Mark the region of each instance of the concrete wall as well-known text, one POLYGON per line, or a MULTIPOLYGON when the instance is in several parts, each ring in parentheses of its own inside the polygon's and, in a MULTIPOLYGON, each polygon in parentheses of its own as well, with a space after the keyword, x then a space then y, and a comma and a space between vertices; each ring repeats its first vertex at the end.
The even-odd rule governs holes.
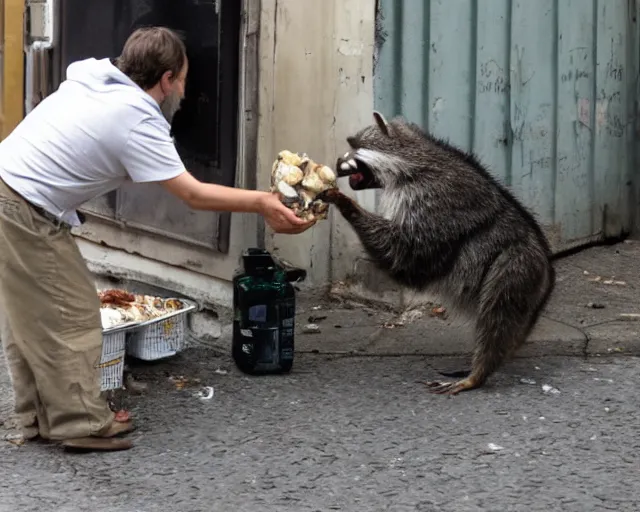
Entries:
MULTIPOLYGON (((315 160, 333 166, 338 155, 345 151, 345 137, 370 121, 373 104, 372 70, 375 0, 353 0, 346 3, 339 0, 245 0, 245 13, 243 26, 240 125, 240 154, 236 185, 240 187, 268 189, 271 165, 278 152, 283 149, 308 153, 315 160)), ((302 236, 275 236, 263 227, 256 215, 232 215, 230 251, 226 256, 155 236, 132 232, 119 226, 93 218, 77 231, 79 246, 93 272, 149 283, 225 306, 231 303, 230 279, 244 248, 264 243, 267 248, 292 263, 308 269, 307 286, 314 287, 328 283, 331 277, 343 280, 350 272, 360 247, 339 215, 333 215, 302 236)), ((373 207, 373 195, 367 193, 357 196, 363 204, 373 207)))
MULTIPOLYGON (((337 0, 262 0, 260 54, 260 114, 258 150, 259 188, 266 188, 269 182, 269 170, 276 154, 283 149, 306 152, 315 160, 333 166, 337 157, 346 150, 346 137, 371 120, 373 105, 372 73, 375 5, 374 0, 356 0, 345 2, 337 0)), ((309 285, 326 284, 331 278, 343 280, 350 271, 352 261, 359 250, 343 220, 337 215, 331 215, 327 221, 322 221, 305 234, 295 237, 267 234, 266 246, 285 259, 309 270, 309 285)), ((373 194, 364 192, 357 197, 366 205, 373 207, 373 194)))

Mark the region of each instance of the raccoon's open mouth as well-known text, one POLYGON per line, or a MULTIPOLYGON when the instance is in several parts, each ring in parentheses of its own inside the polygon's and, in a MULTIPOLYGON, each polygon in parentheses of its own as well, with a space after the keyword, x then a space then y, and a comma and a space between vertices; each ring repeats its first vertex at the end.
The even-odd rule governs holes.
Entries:
POLYGON ((362 190, 376 188, 380 188, 381 186, 375 177, 368 165, 358 159, 352 158, 348 159, 342 158, 337 161, 336 169, 338 170, 338 177, 349 177, 349 185, 354 190, 362 190))

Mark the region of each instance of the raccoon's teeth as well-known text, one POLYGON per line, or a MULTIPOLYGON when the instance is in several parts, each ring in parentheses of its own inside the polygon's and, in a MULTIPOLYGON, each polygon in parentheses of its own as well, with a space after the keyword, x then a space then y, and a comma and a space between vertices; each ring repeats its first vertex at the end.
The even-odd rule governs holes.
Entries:
POLYGON ((349 163, 350 162, 344 162, 340 165, 340 169, 343 171, 350 171, 352 167, 351 166, 349 163))
POLYGON ((349 157, 349 152, 348 152, 344 154, 343 158, 346 159, 349 157))

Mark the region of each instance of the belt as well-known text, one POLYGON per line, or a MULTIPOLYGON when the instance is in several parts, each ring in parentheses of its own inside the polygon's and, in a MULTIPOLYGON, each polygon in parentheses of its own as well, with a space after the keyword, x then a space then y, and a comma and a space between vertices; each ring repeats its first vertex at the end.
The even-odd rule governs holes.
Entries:
MULTIPOLYGON (((4 185, 8 188, 15 194, 23 200, 33 210, 41 216, 51 222, 57 227, 71 227, 69 224, 61 220, 41 207, 38 206, 28 201, 21 195, 16 191, 11 188, 7 183, 3 181, 4 185)), ((83 225, 86 219, 85 215, 80 212, 76 212, 81 223, 83 225)))
MULTIPOLYGON (((61 220, 55 216, 44 209, 29 202, 25 200, 30 207, 40 215, 51 222, 57 227, 65 227, 72 228, 69 224, 61 220)), ((76 213, 79 219, 81 224, 85 223, 86 219, 85 215, 81 212, 77 211, 76 213)))
POLYGON ((41 216, 53 223, 56 227, 67 226, 67 224, 52 214, 42 208, 31 203, 25 200, 25 201, 29 206, 32 209, 41 216))

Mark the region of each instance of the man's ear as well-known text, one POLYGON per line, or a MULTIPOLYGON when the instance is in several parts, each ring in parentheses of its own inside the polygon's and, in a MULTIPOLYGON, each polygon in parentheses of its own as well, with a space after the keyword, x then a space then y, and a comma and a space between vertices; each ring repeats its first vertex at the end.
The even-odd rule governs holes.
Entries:
POLYGON ((175 78, 173 72, 167 69, 162 75, 160 79, 160 83, 161 89, 164 94, 167 94, 172 85, 175 78))
POLYGON ((390 129, 388 124, 386 120, 382 114, 374 110, 373 114, 374 120, 380 129, 383 133, 385 135, 388 137, 390 136, 390 129))

